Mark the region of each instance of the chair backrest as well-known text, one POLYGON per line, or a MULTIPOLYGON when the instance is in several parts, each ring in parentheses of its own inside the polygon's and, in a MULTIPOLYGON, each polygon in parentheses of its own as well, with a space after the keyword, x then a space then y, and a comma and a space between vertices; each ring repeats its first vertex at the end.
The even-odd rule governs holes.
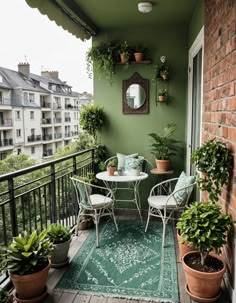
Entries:
POLYGON ((71 179, 75 189, 77 201, 78 201, 79 206, 88 209, 92 209, 92 206, 89 195, 91 194, 89 192, 91 188, 88 183, 84 182, 83 181, 73 177, 69 178, 71 179))
POLYGON ((190 197, 194 187, 195 187, 196 183, 197 182, 192 182, 194 183, 184 186, 183 186, 179 188, 172 193, 177 203, 178 207, 185 207, 188 203, 190 197))

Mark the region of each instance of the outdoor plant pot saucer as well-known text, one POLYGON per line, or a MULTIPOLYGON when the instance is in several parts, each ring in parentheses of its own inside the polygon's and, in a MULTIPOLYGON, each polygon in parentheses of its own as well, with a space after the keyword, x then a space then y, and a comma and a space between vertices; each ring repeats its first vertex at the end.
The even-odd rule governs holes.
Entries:
POLYGON ((21 299, 17 297, 17 294, 15 290, 13 291, 13 295, 15 300, 20 303, 36 303, 41 301, 46 297, 47 293, 47 286, 45 286, 45 288, 44 292, 37 297, 36 297, 29 299, 21 299))
POLYGON ((205 298, 199 297, 194 295, 189 291, 188 286, 189 285, 185 284, 185 288, 188 295, 194 300, 201 303, 208 303, 215 302, 221 295, 221 289, 219 292, 217 295, 217 296, 210 298, 205 298))
POLYGON ((65 266, 69 263, 69 259, 67 256, 66 260, 60 263, 53 264, 52 262, 51 267, 53 268, 57 268, 55 269, 60 268, 65 266))

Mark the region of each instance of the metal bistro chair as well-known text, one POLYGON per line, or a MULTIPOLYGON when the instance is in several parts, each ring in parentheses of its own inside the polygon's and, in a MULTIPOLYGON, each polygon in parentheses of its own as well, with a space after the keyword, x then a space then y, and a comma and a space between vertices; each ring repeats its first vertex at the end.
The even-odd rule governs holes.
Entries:
POLYGON ((174 186, 173 184, 180 178, 172 178, 159 183, 152 188, 149 195, 148 200, 149 207, 148 212, 148 216, 145 231, 146 232, 149 224, 150 216, 159 217, 162 219, 163 226, 162 247, 164 247, 165 239, 165 235, 166 225, 170 219, 175 220, 172 216, 174 213, 183 211, 187 205, 192 191, 196 183, 195 181, 191 184, 172 190, 174 186))
POLYGON ((77 218, 77 222, 75 231, 78 236, 78 226, 80 219, 80 217, 84 215, 92 217, 94 221, 96 228, 96 246, 99 247, 99 232, 98 228, 99 222, 101 217, 106 216, 112 216, 117 230, 118 232, 118 227, 116 221, 114 213, 114 199, 112 190, 107 188, 90 184, 83 181, 74 177, 69 178, 72 180, 75 189, 77 201, 79 206, 79 213, 77 218), (92 188, 101 189, 107 192, 107 195, 95 194, 91 194, 92 188))

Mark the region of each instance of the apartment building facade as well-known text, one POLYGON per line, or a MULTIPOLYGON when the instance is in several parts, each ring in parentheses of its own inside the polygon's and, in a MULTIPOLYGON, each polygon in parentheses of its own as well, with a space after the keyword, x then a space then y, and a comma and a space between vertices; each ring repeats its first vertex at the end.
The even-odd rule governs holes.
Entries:
POLYGON ((41 72, 41 76, 30 73, 30 65, 27 63, 19 63, 17 72, 6 68, 0 67, 0 159, 4 159, 7 155, 12 153, 17 154, 24 153, 35 159, 40 159, 52 156, 56 150, 70 144, 79 134, 79 110, 80 106, 79 101, 80 94, 72 91, 72 87, 60 80, 58 72, 54 71, 47 71, 41 72))

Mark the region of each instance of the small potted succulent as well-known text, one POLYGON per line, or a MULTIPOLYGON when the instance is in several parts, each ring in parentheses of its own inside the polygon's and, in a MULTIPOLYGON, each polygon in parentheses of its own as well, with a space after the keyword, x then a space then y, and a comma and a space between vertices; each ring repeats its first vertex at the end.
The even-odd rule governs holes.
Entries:
POLYGON ((167 100, 168 96, 168 94, 167 89, 161 88, 158 90, 158 100, 161 102, 163 102, 167 100))
POLYGON ((229 183, 230 176, 230 172, 233 166, 233 157, 231 151, 227 147, 225 143, 217 141, 214 139, 205 142, 191 154, 191 162, 195 165, 198 172, 197 181, 198 186, 201 191, 207 191, 209 195, 209 199, 217 203, 218 197, 221 193, 223 186, 229 183))
POLYGON ((47 234, 50 240, 53 244, 53 248, 51 252, 51 266, 55 268, 59 268, 66 265, 69 262, 68 253, 71 241, 71 233, 70 228, 59 223, 55 223, 48 226, 47 230, 47 234))
POLYGON ((40 233, 34 230, 31 234, 27 231, 25 231, 18 236, 13 238, 12 243, 5 248, 2 248, 1 254, 0 269, 1 272, 8 271, 10 278, 12 281, 15 289, 14 294, 16 301, 22 302, 22 300, 26 300, 23 302, 38 302, 44 298, 47 294, 46 282, 51 264, 49 256, 53 247, 52 243, 47 236, 47 231, 44 230, 40 233))
POLYGON ((112 160, 108 161, 107 166, 107 171, 109 176, 114 176, 114 173, 116 169, 117 165, 117 159, 110 159, 112 160))
POLYGON ((229 215, 222 212, 221 206, 211 202, 194 202, 184 211, 179 219, 176 227, 180 232, 183 244, 188 241, 190 246, 192 246, 199 251, 196 251, 187 253, 183 256, 182 261, 187 283, 186 290, 193 299, 200 302, 215 302, 219 295, 219 290, 224 273, 226 269, 224 260, 211 251, 217 252, 216 251, 220 252, 220 250, 225 243, 229 232, 233 227, 233 223, 231 218, 229 215))

